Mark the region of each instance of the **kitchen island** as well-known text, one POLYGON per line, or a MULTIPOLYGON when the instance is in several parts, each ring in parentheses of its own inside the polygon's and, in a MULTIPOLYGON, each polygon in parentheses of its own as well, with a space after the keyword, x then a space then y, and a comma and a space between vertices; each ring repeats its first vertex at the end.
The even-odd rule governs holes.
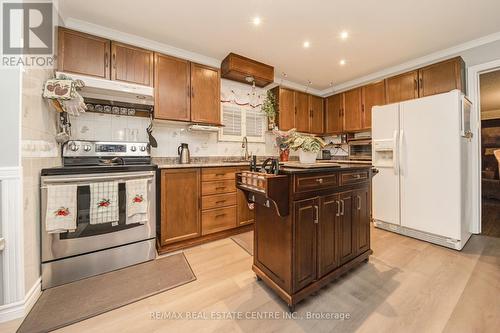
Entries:
POLYGON ((276 292, 288 305, 290 311, 294 311, 295 305, 309 295, 316 292, 342 274, 367 260, 372 252, 370 247, 371 189, 372 170, 370 165, 350 164, 343 164, 317 168, 281 168, 279 175, 245 172, 237 174, 237 187, 244 192, 249 202, 255 202, 254 259, 252 268, 257 277, 276 292))

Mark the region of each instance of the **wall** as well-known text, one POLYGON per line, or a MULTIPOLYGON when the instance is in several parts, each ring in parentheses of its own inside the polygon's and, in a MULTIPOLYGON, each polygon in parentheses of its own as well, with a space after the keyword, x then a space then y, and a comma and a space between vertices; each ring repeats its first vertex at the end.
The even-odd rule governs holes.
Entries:
POLYGON ((0 115, 1 114, 2 119, 0 123, 0 140, 3 144, 2 151, 2 156, 0 160, 0 167, 8 167, 19 166, 20 156, 19 152, 20 144, 19 137, 20 137, 19 114, 18 110, 20 109, 21 102, 20 98, 12 98, 19 95, 21 81, 20 80, 20 70, 17 68, 2 68, 0 71, 0 99, 2 106, 0 115))
POLYGON ((42 86, 46 79, 52 76, 52 71, 39 69, 27 69, 22 76, 22 151, 23 183, 23 197, 22 206, 24 213, 24 257, 25 285, 26 291, 30 290, 40 277, 40 198, 39 194, 40 184, 40 169, 60 165, 59 149, 53 135, 57 133, 56 113, 49 105, 47 100, 42 98, 42 86))

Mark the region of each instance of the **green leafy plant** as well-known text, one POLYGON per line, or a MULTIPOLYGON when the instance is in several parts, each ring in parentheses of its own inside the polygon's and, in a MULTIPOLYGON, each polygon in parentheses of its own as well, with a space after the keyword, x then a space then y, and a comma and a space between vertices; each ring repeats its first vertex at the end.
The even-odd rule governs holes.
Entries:
POLYGON ((276 104, 276 99, 272 91, 268 90, 266 95, 266 99, 264 100, 261 108, 262 112, 264 112, 268 118, 273 119, 275 118, 276 114, 277 105, 276 104))
POLYGON ((285 142, 289 144, 291 149, 296 150, 300 149, 306 152, 312 152, 317 153, 327 144, 319 137, 297 133, 294 129, 289 139, 285 142))

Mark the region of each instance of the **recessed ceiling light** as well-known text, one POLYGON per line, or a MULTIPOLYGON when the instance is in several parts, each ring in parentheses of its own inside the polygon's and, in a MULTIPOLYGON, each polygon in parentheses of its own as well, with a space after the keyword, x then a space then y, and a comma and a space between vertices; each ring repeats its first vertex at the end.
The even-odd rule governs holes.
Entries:
POLYGON ((254 17, 252 21, 254 25, 258 26, 259 25, 261 24, 261 18, 257 16, 255 17, 254 17))
POLYGON ((341 59, 339 62, 340 65, 343 66, 346 64, 346 60, 345 59, 341 59))
POLYGON ((309 48, 310 46, 310 42, 308 41, 304 41, 303 46, 305 48, 309 48))
POLYGON ((340 38, 343 40, 345 40, 349 37, 349 33, 348 32, 344 30, 344 32, 343 30, 340 34, 340 38))

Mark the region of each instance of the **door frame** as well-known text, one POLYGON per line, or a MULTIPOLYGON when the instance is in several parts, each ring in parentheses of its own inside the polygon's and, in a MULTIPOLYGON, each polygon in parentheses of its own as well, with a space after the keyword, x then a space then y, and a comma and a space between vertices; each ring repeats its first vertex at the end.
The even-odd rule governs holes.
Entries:
POLYGON ((472 168, 473 174, 472 194, 474 199, 473 202, 473 219, 470 226, 470 232, 476 234, 481 233, 481 218, 482 210, 481 206, 482 202, 481 192, 482 194, 481 183, 481 126, 480 103, 480 97, 479 76, 482 74, 494 71, 500 70, 500 59, 473 66, 468 68, 468 97, 472 103, 472 113, 471 129, 473 133, 473 137, 472 139, 473 145, 472 158, 473 164, 472 168))

